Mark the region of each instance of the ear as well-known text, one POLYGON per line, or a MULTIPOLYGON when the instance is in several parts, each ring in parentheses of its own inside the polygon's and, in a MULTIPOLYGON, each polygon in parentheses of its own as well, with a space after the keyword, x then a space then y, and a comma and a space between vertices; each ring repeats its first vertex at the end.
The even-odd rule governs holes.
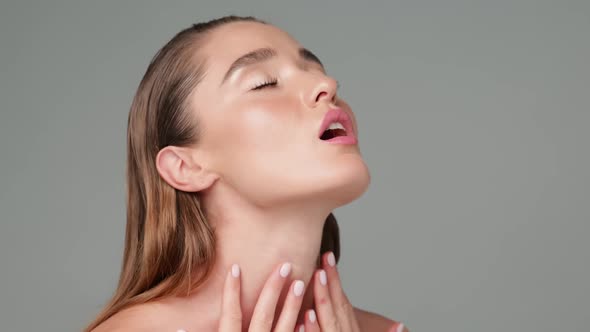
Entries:
POLYGON ((210 187, 219 177, 216 173, 208 170, 195 159, 195 151, 185 147, 167 146, 159 151, 156 158, 156 167, 161 177, 171 186, 179 190, 187 192, 196 192, 204 190, 210 187))

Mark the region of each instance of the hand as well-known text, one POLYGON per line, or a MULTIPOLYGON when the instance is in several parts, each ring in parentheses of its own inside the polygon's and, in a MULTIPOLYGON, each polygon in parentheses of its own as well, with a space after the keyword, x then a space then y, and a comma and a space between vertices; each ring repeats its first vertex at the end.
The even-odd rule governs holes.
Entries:
MULTIPOLYGON (((268 332, 272 329, 276 306, 281 292, 291 271, 291 266, 288 262, 279 266, 273 271, 265 284, 256 304, 248 330, 254 332, 268 332)), ((225 280, 222 303, 222 310, 219 328, 220 332, 242 332, 242 312, 240 302, 240 270, 238 266, 234 264, 229 272, 225 280)), ((302 303, 305 286, 302 280, 296 280, 292 282, 281 313, 273 331, 282 332, 290 332, 294 331, 299 311, 302 303)))
POLYGON ((317 316, 313 310, 306 311, 304 329, 301 325, 297 331, 316 332, 360 332, 360 327, 355 315, 353 307, 342 289, 336 266, 336 261, 332 252, 328 252, 322 256, 322 263, 323 269, 316 271, 314 278, 314 297, 317 316))

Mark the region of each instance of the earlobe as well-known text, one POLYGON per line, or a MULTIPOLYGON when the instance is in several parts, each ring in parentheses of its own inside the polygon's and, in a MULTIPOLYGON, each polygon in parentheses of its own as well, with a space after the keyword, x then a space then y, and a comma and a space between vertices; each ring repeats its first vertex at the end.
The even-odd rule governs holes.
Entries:
POLYGON ((167 146, 158 152, 156 159, 156 167, 161 177, 171 186, 179 190, 189 192, 198 192, 208 188, 218 179, 218 175, 209 171, 197 162, 185 148, 172 146, 167 146))

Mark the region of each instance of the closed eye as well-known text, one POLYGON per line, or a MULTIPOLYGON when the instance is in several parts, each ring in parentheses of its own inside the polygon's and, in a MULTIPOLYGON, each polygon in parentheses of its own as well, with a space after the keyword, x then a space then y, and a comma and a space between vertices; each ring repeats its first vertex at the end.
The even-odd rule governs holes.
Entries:
POLYGON ((278 80, 274 78, 267 80, 264 81, 264 82, 256 84, 251 90, 258 90, 268 87, 276 86, 278 80))

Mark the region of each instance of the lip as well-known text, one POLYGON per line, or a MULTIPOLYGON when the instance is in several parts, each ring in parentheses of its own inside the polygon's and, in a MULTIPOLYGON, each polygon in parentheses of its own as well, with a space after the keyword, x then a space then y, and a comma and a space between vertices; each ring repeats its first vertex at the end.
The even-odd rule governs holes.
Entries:
POLYGON ((357 140, 354 133, 351 119, 348 114, 341 109, 332 109, 326 113, 323 120, 318 134, 318 138, 321 137, 324 132, 329 126, 331 124, 335 122, 340 122, 344 127, 346 132, 346 136, 341 136, 330 139, 324 141, 329 143, 350 144, 357 144, 357 140))

